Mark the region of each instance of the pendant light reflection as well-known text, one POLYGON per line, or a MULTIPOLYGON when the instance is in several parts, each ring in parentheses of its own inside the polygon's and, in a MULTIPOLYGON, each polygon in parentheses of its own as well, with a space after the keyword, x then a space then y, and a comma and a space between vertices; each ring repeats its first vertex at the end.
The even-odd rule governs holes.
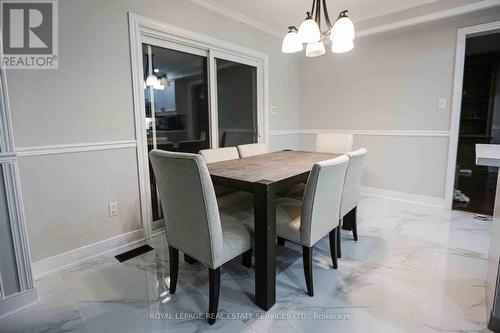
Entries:
POLYGON ((146 80, 145 85, 147 87, 153 87, 153 89, 158 90, 164 90, 166 86, 170 85, 169 84, 168 79, 167 77, 163 77, 159 79, 158 79, 156 75, 149 75, 146 80))
POLYGON ((158 79, 155 75, 151 74, 146 78, 146 85, 147 87, 154 86, 159 84, 159 80, 158 79))

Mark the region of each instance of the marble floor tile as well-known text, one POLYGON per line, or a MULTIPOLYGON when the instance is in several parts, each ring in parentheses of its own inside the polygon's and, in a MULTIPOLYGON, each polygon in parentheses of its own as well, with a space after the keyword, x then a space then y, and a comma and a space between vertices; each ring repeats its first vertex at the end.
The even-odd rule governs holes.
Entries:
POLYGON ((158 234, 147 242, 156 249, 120 264, 111 254, 93 259, 61 272, 51 274, 36 282, 40 297, 40 305, 8 317, 0 322, 0 332, 202 332, 207 331, 230 332, 400 332, 486 332, 485 284, 490 222, 479 221, 466 213, 373 198, 363 198, 358 209, 358 225, 359 241, 354 243, 351 232, 342 231, 343 258, 339 262, 339 270, 332 270, 328 239, 322 239, 314 248, 314 297, 307 296, 302 265, 301 247, 289 242, 277 248, 277 304, 266 313, 253 304, 254 270, 243 267, 238 258, 222 266, 219 311, 220 317, 212 327, 199 317, 208 307, 208 270, 199 264, 189 265, 181 259, 177 291, 175 295, 169 295, 169 269, 167 245, 164 234, 158 234))

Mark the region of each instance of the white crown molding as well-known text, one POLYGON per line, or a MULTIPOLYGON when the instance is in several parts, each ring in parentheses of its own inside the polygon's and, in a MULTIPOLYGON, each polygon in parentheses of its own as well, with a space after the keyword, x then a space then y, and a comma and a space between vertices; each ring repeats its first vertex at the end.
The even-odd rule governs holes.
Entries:
MULTIPOLYGON (((357 31, 356 35, 359 37, 372 35, 398 29, 411 26, 460 15, 489 8, 500 5, 500 0, 481 0, 481 1, 458 7, 443 10, 429 14, 374 27, 357 31)), ((256 19, 217 3, 211 0, 188 0, 200 6, 246 24, 269 34, 282 38, 287 31, 278 31, 272 27, 256 19)))
POLYGON ((500 5, 500 0, 483 0, 475 3, 448 9, 404 20, 361 30, 356 33, 357 37, 367 36, 416 25, 438 20, 448 18, 473 12, 486 9, 500 5))
POLYGON ((362 195, 372 197, 414 204, 422 205, 439 208, 445 208, 445 202, 444 198, 426 196, 409 193, 390 190, 379 188, 370 187, 362 186, 360 191, 362 195))
POLYGON ((262 31, 280 38, 282 38, 287 31, 287 29, 282 31, 278 31, 266 24, 256 19, 226 7, 215 2, 211 0, 188 0, 200 6, 225 16, 253 27, 262 31))
POLYGON ((140 242, 144 241, 144 233, 142 229, 137 229, 139 230, 132 231, 91 244, 63 253, 32 263, 34 279, 37 280, 51 273, 63 270, 78 264, 84 261, 106 254, 119 251, 118 250, 124 251, 124 249, 140 242))
POLYGON ((45 155, 63 154, 105 150, 112 150, 128 148, 134 148, 138 145, 135 140, 126 140, 122 141, 95 142, 91 143, 79 143, 75 144, 55 145, 39 146, 19 147, 15 149, 18 157, 36 156, 45 155))
POLYGON ((373 136, 409 136, 414 137, 418 136, 429 137, 450 137, 450 131, 434 131, 412 130, 376 130, 334 129, 291 129, 289 130, 279 130, 271 131, 269 135, 274 136, 284 135, 305 134, 332 133, 347 133, 356 135, 373 136))

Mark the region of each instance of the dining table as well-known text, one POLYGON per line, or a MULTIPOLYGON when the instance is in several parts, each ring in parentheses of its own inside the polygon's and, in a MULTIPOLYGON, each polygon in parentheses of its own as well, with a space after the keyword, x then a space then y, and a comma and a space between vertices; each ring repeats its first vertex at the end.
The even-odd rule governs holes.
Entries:
POLYGON ((314 164, 321 161, 332 159, 342 154, 286 150, 207 164, 208 169, 214 184, 242 191, 253 193, 254 197, 254 245, 255 267, 255 304, 265 311, 269 310, 276 302, 276 260, 275 256, 276 244, 276 197, 278 193, 283 193, 297 184, 305 183, 314 164))

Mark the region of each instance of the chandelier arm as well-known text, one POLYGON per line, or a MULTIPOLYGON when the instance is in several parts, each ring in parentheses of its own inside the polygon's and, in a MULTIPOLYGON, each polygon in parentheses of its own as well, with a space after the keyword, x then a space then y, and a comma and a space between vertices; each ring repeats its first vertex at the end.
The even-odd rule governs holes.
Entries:
POLYGON ((322 0, 316 0, 316 18, 315 20, 318 25, 321 31, 321 8, 320 1, 322 0))
POLYGON ((326 0, 322 0, 324 12, 325 19, 329 29, 333 28, 332 27, 332 26, 329 16, 326 4, 326 0))

